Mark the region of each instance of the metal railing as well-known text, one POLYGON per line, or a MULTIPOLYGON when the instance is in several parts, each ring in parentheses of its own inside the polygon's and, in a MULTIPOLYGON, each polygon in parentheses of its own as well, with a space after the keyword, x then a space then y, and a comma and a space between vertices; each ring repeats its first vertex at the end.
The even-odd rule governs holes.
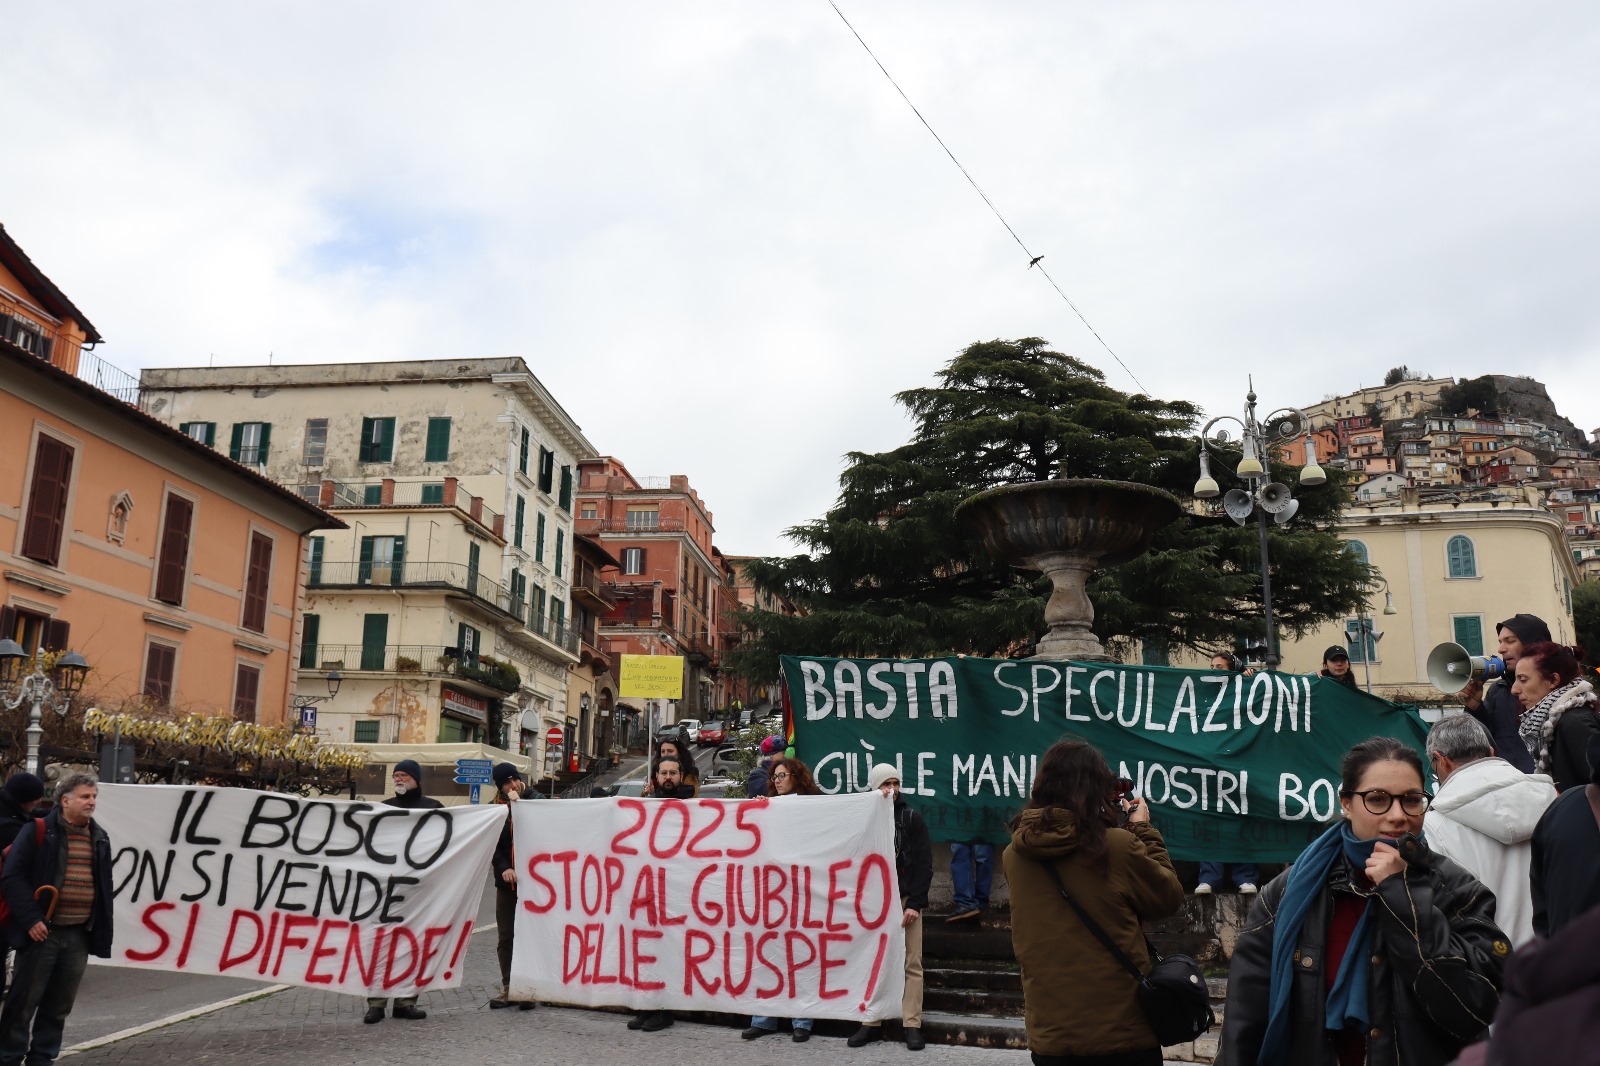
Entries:
POLYGON ((611 518, 585 518, 581 517, 574 519, 574 530, 580 534, 611 533, 630 533, 683 532, 685 528, 684 520, 677 518, 663 518, 658 516, 654 524, 645 525, 623 519, 611 518))
POLYGON ((139 379, 89 352, 79 350, 77 366, 77 377, 131 406, 139 407, 140 393, 139 379))
POLYGON ((587 591, 598 600, 609 605, 615 602, 615 596, 607 588, 603 588, 597 572, 594 567, 580 560, 573 570, 571 584, 573 592, 581 590, 587 591))
MULTIPOLYGON (((331 487, 331 509, 352 509, 388 507, 451 506, 499 535, 504 535, 504 516, 486 505, 482 498, 474 496, 457 485, 452 488, 448 481, 394 481, 387 500, 383 499, 384 478, 353 482, 327 481, 331 487)), ((322 481, 297 487, 296 491, 309 500, 321 493, 322 481)))
POLYGON ((343 673, 372 672, 429 674, 476 681, 504 692, 516 692, 520 686, 520 674, 514 665, 485 655, 461 656, 459 649, 441 646, 317 644, 302 650, 301 669, 336 669, 343 673))

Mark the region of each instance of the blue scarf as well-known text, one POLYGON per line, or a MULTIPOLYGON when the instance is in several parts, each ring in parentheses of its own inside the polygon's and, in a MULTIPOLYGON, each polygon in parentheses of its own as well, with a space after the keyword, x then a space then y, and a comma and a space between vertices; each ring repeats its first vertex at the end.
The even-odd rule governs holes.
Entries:
MULTIPOLYGON (((1326 888, 1329 872, 1341 854, 1355 871, 1363 870, 1377 840, 1356 839, 1348 821, 1342 820, 1309 845, 1291 867, 1275 920, 1272 945, 1268 1021, 1256 1066, 1280 1066, 1287 1061, 1291 1020, 1289 1008, 1296 947, 1306 916, 1326 888)), ((1373 919, 1369 900, 1348 944, 1325 1005, 1326 1029, 1337 1031, 1349 1027, 1366 1030, 1370 947, 1373 919)))

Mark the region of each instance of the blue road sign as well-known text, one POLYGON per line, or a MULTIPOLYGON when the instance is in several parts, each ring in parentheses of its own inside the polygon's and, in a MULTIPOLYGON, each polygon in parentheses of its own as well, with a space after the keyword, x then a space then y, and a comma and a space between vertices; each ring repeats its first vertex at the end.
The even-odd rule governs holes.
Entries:
POLYGON ((479 759, 461 758, 456 761, 458 772, 473 769, 481 768, 485 771, 491 770, 493 764, 491 760, 485 759, 479 759))
POLYGON ((493 783, 491 776, 487 772, 481 775, 473 774, 458 774, 454 778, 454 783, 461 784, 480 785, 493 783))
POLYGON ((476 783, 471 785, 469 797, 469 804, 480 804, 480 785, 476 783))

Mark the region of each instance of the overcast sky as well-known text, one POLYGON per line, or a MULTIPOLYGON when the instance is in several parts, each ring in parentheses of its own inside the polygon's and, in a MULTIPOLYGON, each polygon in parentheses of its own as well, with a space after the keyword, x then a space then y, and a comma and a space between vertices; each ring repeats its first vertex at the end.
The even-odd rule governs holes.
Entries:
MULTIPOLYGON (((189 365, 521 355, 603 451, 641 474, 686 473, 715 514, 719 547, 733 555, 788 551, 781 529, 819 515, 834 499, 844 452, 893 448, 908 432, 892 393, 925 383, 945 360, 972 341, 1037 335, 1101 368, 1115 387, 1138 390, 1038 273, 824 0, 535 3, 174 3, 83 0, 11 6, 0 86, 6 109, 0 221, 109 339, 99 354, 125 369, 189 365)), ((1600 427, 1600 18, 1593 3, 1136 3, 838 0, 846 15, 1053 276, 1151 394, 1236 413, 1252 371, 1264 405, 1303 404, 1374 383, 1399 363, 1438 375, 1533 374, 1580 429, 1600 427)))

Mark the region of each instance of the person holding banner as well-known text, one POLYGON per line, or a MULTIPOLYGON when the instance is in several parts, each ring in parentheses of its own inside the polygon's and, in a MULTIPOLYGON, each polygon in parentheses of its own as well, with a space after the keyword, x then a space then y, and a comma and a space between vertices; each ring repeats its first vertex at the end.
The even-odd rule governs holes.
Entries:
POLYGON ((502 978, 502 994, 489 1002, 490 1009, 504 1009, 516 1005, 522 1010, 532 1010, 537 1005, 529 1000, 515 1004, 508 998, 513 951, 517 895, 517 886, 513 844, 512 821, 525 786, 513 763, 503 762, 493 766, 492 777, 497 789, 493 803, 507 806, 508 813, 491 861, 496 891, 497 956, 502 978))
MULTIPOLYGON (((892 764, 878 764, 871 767, 868 778, 869 791, 880 791, 894 802, 896 868, 903 909, 902 924, 905 934, 904 990, 902 1000, 902 1020, 906 1048, 910 1050, 923 1050, 925 1039, 920 1028, 923 996, 922 919, 932 878, 931 842, 926 823, 919 813, 907 806, 901 793, 899 770, 892 764)), ((863 1024, 847 1041, 848 1047, 857 1048, 881 1039, 881 1024, 875 1021, 863 1024)))
POLYGON ((1373 737, 1354 746, 1343 759, 1340 799, 1344 817, 1313 843, 1257 897, 1234 949, 1218 1061, 1233 1066, 1293 1063, 1297 1066, 1444 1066, 1486 1031, 1498 1003, 1511 941, 1495 924, 1495 899, 1487 888, 1456 862, 1432 852, 1420 836, 1430 800, 1418 751, 1391 737, 1373 737))
POLYGON ((68 773, 58 785, 58 805, 45 820, 42 839, 33 831, 19 833, 6 857, 0 884, 10 911, 9 942, 17 954, 12 986, 0 1011, 0 1065, 50 1064, 60 1053, 65 1021, 72 1010, 89 955, 110 958, 113 940, 112 850, 108 834, 94 820, 99 784, 92 773, 68 773))
MULTIPOLYGON (((809 768, 800 760, 788 757, 778 757, 770 767, 766 795, 775 797, 784 796, 817 796, 822 794, 809 768)), ((777 1032, 781 1018, 765 1016, 754 1016, 750 1026, 740 1035, 746 1040, 756 1039, 777 1032)), ((813 1022, 807 1018, 791 1019, 792 1039, 796 1042, 804 1042, 810 1039, 813 1022)))
MULTIPOLYGON (((436 809, 444 807, 441 801, 423 795, 421 784, 423 774, 419 764, 410 758, 396 762, 392 777, 395 795, 383 801, 385 805, 408 809, 436 809)), ((409 1020, 420 1020, 426 1018, 426 1012, 416 1006, 417 995, 395 998, 392 1017, 409 1020)), ((367 997, 367 1008, 363 1020, 367 1024, 374 1024, 383 1020, 389 1000, 381 997, 367 997)))
POLYGON ((696 764, 693 758, 678 741, 671 739, 664 739, 657 742, 656 750, 650 770, 650 780, 644 794, 654 796, 660 795, 656 791, 660 766, 665 761, 673 761, 678 767, 676 785, 686 786, 690 791, 685 795, 676 798, 691 798, 697 794, 700 780, 696 764))
POLYGON ((1140 1006, 1133 978, 1062 900, 1064 890, 1142 970, 1150 963, 1140 922, 1170 916, 1182 905, 1184 893, 1161 835, 1149 821, 1148 807, 1136 797, 1122 802, 1122 787, 1097 749, 1080 738, 1058 740, 1040 759, 1026 807, 1011 821, 1012 840, 1002 856, 1011 893, 1012 943, 1022 970, 1027 1038, 1035 1066, 1159 1066, 1162 1049, 1140 1006))

